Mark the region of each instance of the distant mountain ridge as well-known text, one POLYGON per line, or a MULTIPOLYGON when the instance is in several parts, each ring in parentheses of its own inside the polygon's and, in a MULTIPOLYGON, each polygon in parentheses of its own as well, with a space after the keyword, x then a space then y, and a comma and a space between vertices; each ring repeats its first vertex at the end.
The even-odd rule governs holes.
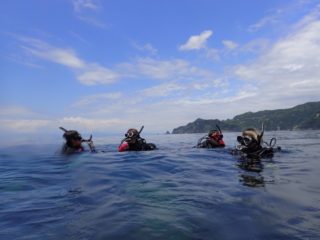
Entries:
POLYGON ((268 131, 277 130, 320 129, 320 102, 309 102, 304 104, 298 105, 292 108, 284 109, 259 111, 254 113, 250 112, 235 116, 233 119, 221 120, 216 119, 206 120, 198 118, 193 122, 189 123, 186 125, 175 128, 172 132, 173 134, 192 133, 204 133, 216 128, 216 123, 220 126, 222 130, 229 131, 241 131, 248 127, 260 128, 262 123, 264 123, 268 131))

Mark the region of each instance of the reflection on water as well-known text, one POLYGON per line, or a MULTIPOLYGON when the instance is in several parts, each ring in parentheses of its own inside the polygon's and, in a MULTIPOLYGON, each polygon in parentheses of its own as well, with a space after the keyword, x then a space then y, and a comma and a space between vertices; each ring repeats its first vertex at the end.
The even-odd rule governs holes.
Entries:
POLYGON ((118 139, 97 141, 96 147, 99 152, 95 154, 88 153, 65 157, 54 153, 61 148, 59 144, 47 146, 19 146, 3 149, 0 156, 0 239, 196 239, 319 239, 320 205, 320 190, 319 183, 320 169, 319 152, 320 132, 278 132, 269 134, 278 138, 278 142, 284 149, 271 159, 249 159, 229 154, 234 145, 237 133, 224 133, 228 149, 200 149, 192 148, 200 135, 162 135, 150 137, 150 141, 157 143, 160 149, 153 152, 116 153, 118 139))
POLYGON ((253 187, 263 187, 265 182, 263 176, 262 177, 261 173, 263 170, 263 163, 261 158, 250 158, 246 156, 241 156, 238 160, 237 164, 240 168, 244 170, 240 175, 240 181, 244 184, 242 185, 253 187))
POLYGON ((245 174, 241 174, 240 177, 241 178, 240 181, 242 181, 245 186, 256 187, 263 187, 264 185, 264 178, 260 175, 256 176, 245 174))

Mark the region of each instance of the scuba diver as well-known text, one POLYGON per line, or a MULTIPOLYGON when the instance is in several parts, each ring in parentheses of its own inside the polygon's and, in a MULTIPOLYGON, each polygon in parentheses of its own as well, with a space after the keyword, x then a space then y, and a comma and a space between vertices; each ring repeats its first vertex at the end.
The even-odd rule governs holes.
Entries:
POLYGON ((144 127, 143 125, 140 130, 139 132, 138 130, 133 128, 129 129, 125 135, 125 137, 121 142, 121 143, 118 148, 119 153, 120 152, 127 151, 147 151, 154 150, 156 149, 156 145, 152 143, 146 143, 146 140, 142 138, 141 137, 140 135, 144 127))
POLYGON ((236 155, 240 155, 240 157, 237 164, 239 168, 243 169, 244 171, 240 176, 240 180, 245 186, 254 187, 261 187, 265 186, 265 180, 262 174, 261 174, 264 168, 264 162, 260 159, 272 158, 275 152, 281 150, 281 147, 275 147, 276 143, 276 138, 271 138, 269 143, 263 141, 264 130, 264 126, 262 123, 262 127, 261 132, 254 128, 248 128, 242 132, 242 135, 237 137, 238 144, 235 150, 232 151, 232 154, 236 155))
POLYGON ((66 130, 65 128, 61 127, 59 128, 63 131, 64 131, 63 137, 66 141, 62 148, 62 153, 65 154, 79 153, 85 151, 85 150, 82 144, 84 142, 88 143, 88 145, 90 149, 91 152, 95 152, 96 151, 92 140, 92 134, 89 139, 86 140, 82 138, 82 137, 77 131, 73 130, 66 130))
POLYGON ((263 141, 264 130, 264 126, 262 123, 262 128, 261 132, 254 128, 248 128, 242 132, 242 136, 238 136, 237 138, 238 144, 234 153, 241 153, 246 155, 247 157, 252 158, 258 159, 263 158, 272 158, 275 151, 280 150, 281 150, 281 147, 279 147, 275 148, 276 142, 276 138, 271 138, 270 142, 268 143, 263 141))
POLYGON ((223 140, 223 135, 221 130, 219 126, 217 124, 216 126, 218 130, 212 130, 206 135, 198 140, 197 148, 214 148, 225 147, 225 144, 223 140))

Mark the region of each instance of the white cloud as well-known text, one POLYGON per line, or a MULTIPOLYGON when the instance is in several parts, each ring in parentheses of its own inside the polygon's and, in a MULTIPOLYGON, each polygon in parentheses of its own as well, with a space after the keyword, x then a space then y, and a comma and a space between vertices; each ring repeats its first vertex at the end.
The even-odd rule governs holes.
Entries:
POLYGON ((198 35, 194 35, 189 38, 187 42, 179 47, 179 50, 182 51, 198 50, 202 50, 201 54, 205 53, 204 54, 205 57, 211 60, 216 61, 220 60, 220 57, 219 50, 214 48, 207 47, 207 43, 208 39, 212 36, 213 32, 211 30, 208 30, 204 31, 198 35))
POLYGON ((88 131, 103 130, 113 130, 114 126, 120 126, 128 124, 127 120, 113 118, 111 119, 100 119, 94 118, 74 117, 65 117, 56 121, 57 123, 64 126, 69 129, 80 129, 88 131))
POLYGON ((0 106, 0 117, 6 117, 10 116, 10 117, 33 116, 37 114, 32 111, 24 107, 18 106, 0 106))
POLYGON ((229 50, 233 50, 238 47, 238 44, 236 42, 229 40, 223 40, 222 42, 225 48, 227 48, 229 50))
POLYGON ((68 33, 76 39, 85 44, 89 46, 92 46, 86 39, 76 32, 72 31, 68 31, 70 32, 68 33))
POLYGON ((22 134, 27 133, 39 133, 40 136, 44 132, 52 132, 57 130, 59 126, 63 126, 67 129, 77 129, 83 131, 110 130, 108 131, 114 130, 115 125, 118 127, 128 125, 128 121, 122 119, 112 118, 107 119, 95 118, 89 118, 74 116, 70 117, 65 117, 58 119, 0 119, 0 130, 5 133, 9 132, 22 134))
POLYGON ((26 44, 21 47, 26 50, 29 53, 36 57, 43 59, 63 65, 72 68, 82 68, 86 65, 85 64, 79 57, 77 57, 74 51, 70 49, 66 49, 58 48, 52 46, 40 40, 31 38, 21 38, 20 40, 26 44))
MULTIPOLYGON (((176 100, 175 104, 177 104, 181 106, 186 106, 184 107, 189 108, 191 106, 198 106, 203 105, 203 106, 218 105, 221 107, 226 105, 227 104, 237 102, 241 100, 245 100, 252 99, 259 96, 258 95, 258 94, 255 87, 249 86, 246 87, 241 89, 233 95, 231 96, 226 96, 221 98, 217 97, 210 96, 197 98, 187 98, 176 100)), ((234 111, 234 109, 231 110, 234 111)))
POLYGON ((102 29, 107 29, 108 27, 109 26, 105 23, 99 20, 94 17, 85 15, 82 14, 77 16, 79 20, 80 20, 92 26, 102 29))
POLYGON ((236 114, 246 112, 248 106, 242 103, 251 99, 256 99, 257 95, 255 93, 243 90, 231 97, 222 97, 213 93, 206 97, 202 96, 194 97, 190 96, 186 97, 180 97, 177 99, 164 98, 163 100, 151 103, 141 108, 135 113, 127 114, 125 119, 130 119, 131 122, 142 123, 144 124, 154 131, 163 132, 166 130, 170 130, 178 126, 194 120, 199 117, 204 118, 218 118, 223 119, 228 117, 232 117, 236 114))
POLYGON ((8 132, 8 131, 12 132, 16 132, 21 134, 24 133, 31 133, 36 131, 42 128, 46 127, 50 124, 50 120, 34 119, 0 119, 0 128, 2 132, 8 132))
POLYGON ((205 31, 204 31, 198 35, 194 35, 189 38, 187 42, 179 47, 179 50, 185 51, 188 50, 197 50, 201 49, 206 48, 206 45, 207 41, 213 33, 211 30, 207 30, 205 31))
POLYGON ((214 48, 206 48, 205 54, 207 58, 213 60, 213 61, 217 61, 221 59, 220 58, 219 50, 218 50, 214 48))
MULTIPOLYGON (((214 74, 212 71, 194 66, 188 61, 181 59, 176 59, 160 60, 156 58, 146 57, 140 57, 128 62, 121 63, 117 65, 112 69, 105 66, 101 66, 100 64, 87 62, 79 57, 74 50, 67 48, 62 48, 53 46, 43 41, 32 38, 19 38, 23 44, 22 47, 26 52, 34 57, 65 66, 71 69, 76 75, 76 79, 81 83, 89 86, 103 84, 111 84, 121 79, 140 78, 141 77, 158 80, 172 80, 170 81, 180 80, 189 81, 197 79, 210 81, 214 78, 214 74)), ((212 58, 219 58, 218 53, 213 49, 208 49, 208 55, 212 58)))
POLYGON ((260 53, 264 51, 269 47, 270 43, 270 41, 266 39, 261 38, 257 38, 257 39, 252 40, 238 48, 237 50, 241 52, 256 53, 260 53))
POLYGON ((214 73, 211 71, 193 66, 190 62, 182 59, 178 59, 160 60, 153 58, 138 58, 133 61, 129 63, 123 63, 118 66, 118 71, 124 74, 124 76, 136 78, 145 77, 150 79, 161 80, 171 80, 169 81, 181 80, 188 81, 197 79, 198 80, 209 80, 213 79, 214 73))
POLYGON ((289 102, 291 105, 300 103, 303 101, 319 100, 320 82, 319 78, 320 74, 320 19, 313 19, 306 22, 303 19, 303 24, 299 23, 299 27, 292 33, 277 42, 267 51, 263 54, 253 63, 245 65, 240 65, 235 68, 235 74, 238 78, 255 83, 259 90, 259 94, 275 106, 281 107, 289 102))
POLYGON ((201 91, 205 89, 208 89, 210 86, 210 84, 206 83, 194 83, 193 85, 192 83, 192 88, 196 89, 194 90, 199 90, 201 91))
MULTIPOLYGON (((26 38, 20 38, 23 43, 22 48, 29 54, 40 59, 42 59, 68 67, 76 73, 76 79, 82 84, 87 85, 110 84, 124 78, 139 78, 143 77, 151 79, 162 80, 183 80, 188 81, 196 79, 205 80, 209 80, 213 79, 213 72, 208 70, 196 67, 186 60, 180 59, 159 60, 155 58, 148 57, 142 58, 143 57, 137 58, 130 62, 119 63, 115 68, 111 69, 96 63, 90 63, 78 57, 76 53, 72 49, 68 49, 55 47, 38 39, 26 38)), ((216 53, 212 53, 212 58, 215 57, 216 53)))
POLYGON ((98 5, 91 0, 74 0, 72 1, 73 3, 74 9, 76 12, 80 12, 86 9, 87 10, 97 10, 99 8, 98 5))
POLYGON ((42 59, 65 66, 75 71, 77 76, 77 80, 81 83, 85 85, 110 84, 115 82, 120 78, 119 74, 112 70, 108 68, 95 63, 89 63, 79 58, 75 52, 71 49, 60 48, 56 47, 37 39, 29 38, 19 38, 25 44, 21 47, 28 53, 31 54, 35 57, 42 59))
POLYGON ((245 112, 249 110, 254 111, 268 106, 270 102, 261 97, 259 90, 251 86, 247 86, 242 88, 237 92, 230 96, 221 95, 220 91, 212 92, 205 96, 181 96, 175 99, 165 97, 159 101, 145 101, 136 103, 135 96, 120 101, 119 99, 109 99, 110 101, 106 108, 101 108, 101 106, 106 106, 107 103, 98 101, 101 105, 98 106, 100 112, 95 112, 91 105, 83 107, 81 111, 86 113, 90 118, 76 115, 50 120, 41 120, 35 119, 31 121, 21 120, 0 120, 0 127, 1 131, 9 131, 19 134, 29 132, 33 132, 41 135, 44 131, 59 132, 57 128, 63 126, 68 129, 76 129, 82 132, 90 132, 94 131, 105 132, 119 132, 130 127, 135 126, 145 125, 146 131, 163 132, 167 130, 171 130, 179 125, 183 125, 200 117, 210 119, 216 118, 223 119, 232 117, 237 114, 245 112))
POLYGON ((133 47, 140 51, 142 51, 150 53, 152 55, 158 54, 157 53, 158 51, 152 44, 148 43, 141 45, 137 43, 133 43, 133 47))
POLYGON ((188 72, 190 67, 189 62, 180 59, 166 60, 156 60, 152 58, 138 58, 136 62, 133 63, 133 68, 137 70, 137 74, 156 79, 168 79, 173 78, 175 79, 180 77, 186 75, 186 72, 188 72))
POLYGON ((153 87, 144 89, 142 92, 144 96, 149 97, 159 97, 157 96, 163 97, 168 96, 170 93, 180 91, 186 89, 186 87, 175 83, 167 83, 159 85, 153 87))
POLYGON ((277 10, 274 14, 269 15, 262 18, 260 20, 253 24, 249 26, 248 31, 251 32, 255 32, 266 26, 271 24, 275 24, 279 22, 279 17, 281 13, 281 10, 277 10))
POLYGON ((105 104, 108 103, 109 100, 115 100, 119 99, 123 97, 123 94, 120 92, 112 92, 110 93, 96 94, 88 96, 82 98, 73 105, 73 106, 78 107, 82 107, 87 106, 91 104, 95 104, 97 102, 105 104))
POLYGON ((107 25, 103 22, 99 20, 98 19, 98 10, 101 10, 101 6, 95 1, 91 0, 72 0, 74 11, 75 16, 80 20, 90 25, 98 28, 105 29, 107 28, 107 25))
MULTIPOLYGON (((314 5, 319 3, 316 1, 310 0, 299 0, 297 1, 292 1, 276 9, 270 9, 265 16, 258 20, 256 23, 252 24, 248 27, 248 31, 251 32, 256 32, 266 27, 275 26, 280 27, 280 25, 283 29, 287 29, 289 24, 286 19, 291 19, 293 14, 295 15, 304 14, 306 9, 314 9, 319 8, 319 5, 314 5)), ((312 15, 308 14, 308 18, 312 15)))
POLYGON ((22 65, 33 68, 38 68, 38 69, 42 68, 42 66, 34 63, 33 62, 31 58, 27 56, 22 56, 16 53, 11 53, 11 54, 7 56, 7 59, 14 62, 19 64, 22 65))
POLYGON ((87 85, 108 84, 109 84, 113 83, 119 79, 119 74, 107 68, 98 65, 95 65, 87 67, 87 70, 77 76, 77 78, 82 84, 87 85))
POLYGON ((64 49, 47 49, 47 51, 39 51, 32 49, 25 48, 27 50, 34 55, 47 60, 55 62, 59 64, 65 65, 65 66, 73 68, 83 68, 84 66, 84 62, 79 59, 72 50, 64 49))

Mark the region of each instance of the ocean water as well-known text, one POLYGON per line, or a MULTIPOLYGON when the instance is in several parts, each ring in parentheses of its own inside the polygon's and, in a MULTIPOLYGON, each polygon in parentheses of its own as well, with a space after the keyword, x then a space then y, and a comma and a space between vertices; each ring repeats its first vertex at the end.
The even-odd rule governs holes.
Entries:
POLYGON ((138 239, 295 239, 320 239, 320 131, 295 132, 269 132, 266 137, 276 137, 283 151, 275 154, 273 159, 264 160, 251 168, 245 167, 238 157, 230 154, 230 150, 235 146, 237 133, 225 133, 226 149, 210 150, 193 148, 201 134, 143 136, 148 140, 157 144, 160 149, 152 152, 132 152, 118 153, 116 149, 122 137, 113 137, 97 140, 96 147, 99 152, 94 154, 88 152, 69 156, 61 156, 58 152, 61 146, 61 142, 43 145, 24 145, 2 148, 0 152, 0 239, 138 239))

